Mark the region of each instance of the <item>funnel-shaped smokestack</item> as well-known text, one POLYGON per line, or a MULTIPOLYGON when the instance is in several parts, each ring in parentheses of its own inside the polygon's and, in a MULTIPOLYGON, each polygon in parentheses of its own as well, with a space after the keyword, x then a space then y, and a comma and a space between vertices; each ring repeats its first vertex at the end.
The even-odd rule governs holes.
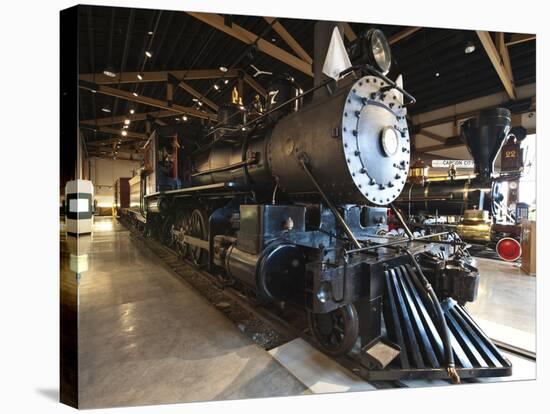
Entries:
POLYGON ((494 169, 494 162, 511 128, 511 113, 508 109, 502 108, 493 108, 481 112, 478 116, 469 119, 462 124, 461 131, 462 139, 466 144, 473 158, 475 165, 475 171, 478 178, 485 179, 490 178, 494 169))

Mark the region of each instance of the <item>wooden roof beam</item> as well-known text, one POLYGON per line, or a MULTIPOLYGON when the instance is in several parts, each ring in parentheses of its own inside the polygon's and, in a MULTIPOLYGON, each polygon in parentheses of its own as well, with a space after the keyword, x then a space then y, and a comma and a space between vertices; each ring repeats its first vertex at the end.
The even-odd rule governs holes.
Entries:
POLYGON ((421 27, 409 27, 395 34, 388 39, 389 44, 392 45, 415 33, 421 29, 423 28, 421 27))
POLYGON ((344 30, 344 34, 348 41, 352 42, 357 39, 357 36, 354 31, 350 24, 346 22, 344 22, 343 25, 344 30))
POLYGON ((174 112, 167 110, 162 110, 160 111, 156 111, 139 113, 127 115, 119 116, 104 117, 95 119, 82 120, 80 123, 85 125, 98 126, 103 126, 119 124, 123 123, 127 119, 133 122, 146 120, 148 116, 156 118, 162 118, 176 116, 174 112))
POLYGON ((421 153, 427 153, 440 150, 463 147, 466 145, 462 142, 455 142, 457 143, 449 144, 440 144, 429 146, 424 147, 416 148, 416 152, 421 153))
POLYGON ((266 91, 253 77, 246 73, 244 73, 243 78, 244 82, 245 82, 256 91, 256 92, 265 97, 267 93, 266 91))
POLYGON ((230 69, 226 72, 222 72, 218 69, 199 69, 197 70, 183 70, 141 72, 142 80, 138 79, 139 72, 124 72, 113 78, 105 76, 103 73, 91 73, 79 75, 79 79, 85 81, 105 85, 111 84, 134 83, 161 82, 165 82, 169 73, 179 79, 192 80, 215 79, 222 77, 229 78, 233 78, 239 76, 239 69, 230 69))
POLYGON ((259 50, 293 68, 313 77, 311 64, 274 45, 264 39, 260 38, 255 34, 234 23, 230 27, 226 25, 222 16, 216 14, 193 12, 187 12, 188 14, 205 23, 249 45, 256 43, 259 50))
POLYGON ((439 142, 444 143, 446 140, 446 138, 440 135, 434 133, 430 131, 423 129, 416 134, 414 135, 422 135, 426 137, 430 138, 439 142))
POLYGON ((313 62, 312 58, 309 55, 294 38, 284 27, 279 21, 273 22, 276 18, 268 17, 264 17, 268 24, 272 24, 273 29, 285 42, 296 54, 300 58, 311 65, 313 62))
POLYGON ((181 88, 208 106, 212 109, 217 112, 218 110, 218 105, 196 90, 187 83, 186 83, 182 81, 177 82, 177 86, 181 88))
POLYGON ((132 92, 110 87, 105 85, 98 85, 80 81, 79 88, 89 90, 94 90, 98 93, 116 97, 130 101, 162 109, 171 111, 177 114, 182 114, 199 118, 217 120, 217 115, 198 110, 191 107, 185 107, 175 104, 169 105, 168 102, 140 95, 135 96, 132 92))
POLYGON ((513 34, 508 42, 505 43, 507 47, 522 43, 529 41, 536 40, 536 35, 534 34, 513 34))
POLYGON ((496 34, 496 45, 501 58, 508 75, 513 84, 513 74, 511 62, 509 54, 504 39, 504 33, 500 32, 496 34))
POLYGON ((502 57, 494 43, 488 31, 477 31, 478 36, 486 52, 504 87, 509 97, 514 100, 516 99, 516 94, 513 81, 504 64, 502 57))
MULTIPOLYGON (((127 130, 127 135, 123 136, 121 134, 122 130, 120 129, 112 128, 104 126, 99 126, 97 127, 93 127, 92 129, 102 133, 112 134, 113 135, 118 136, 122 139, 134 138, 138 139, 145 140, 147 139, 147 135, 142 133, 134 132, 127 130)), ((90 129, 90 127, 86 125, 86 129, 90 129)))

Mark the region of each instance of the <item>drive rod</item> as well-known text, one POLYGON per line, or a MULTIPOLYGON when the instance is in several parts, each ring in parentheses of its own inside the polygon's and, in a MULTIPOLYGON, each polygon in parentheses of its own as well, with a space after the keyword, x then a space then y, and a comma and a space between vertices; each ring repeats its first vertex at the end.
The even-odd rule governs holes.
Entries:
POLYGON ((407 238, 405 239, 401 239, 382 244, 378 244, 345 251, 346 254, 352 254, 367 251, 373 250, 379 248, 394 246, 399 244, 406 243, 413 241, 423 241, 430 238, 440 236, 451 234, 451 232, 440 232, 442 233, 437 233, 416 237, 412 239, 407 238))

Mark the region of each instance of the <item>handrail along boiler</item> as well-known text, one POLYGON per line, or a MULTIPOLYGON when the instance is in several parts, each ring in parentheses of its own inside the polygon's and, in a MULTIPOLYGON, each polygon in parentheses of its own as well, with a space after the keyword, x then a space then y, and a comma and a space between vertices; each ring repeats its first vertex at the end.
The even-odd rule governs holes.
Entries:
MULTIPOLYGON (((322 65, 314 65, 315 86, 305 93, 289 75, 275 78, 269 88, 265 108, 246 107, 233 95, 233 102, 220 107, 217 125, 203 132, 193 147, 181 127, 160 127, 149 137, 143 172, 131 180, 131 211, 142 230, 164 241, 192 261, 247 293, 256 302, 286 302, 306 309, 313 338, 322 350, 331 356, 348 355, 355 360, 360 375, 371 380, 410 378, 449 378, 511 375, 511 364, 471 319, 463 304, 476 298, 479 276, 459 241, 436 242, 438 235, 416 238, 409 232, 407 237, 380 236, 380 229, 387 229, 387 210, 403 190, 409 169, 410 141, 406 118, 407 106, 415 99, 387 76, 392 58, 387 40, 379 30, 371 30, 358 38, 349 51, 356 65, 344 71, 337 82, 322 75, 322 65), (313 96, 309 104, 302 101, 313 96)), ((322 42, 339 24, 320 21, 316 26, 315 59, 324 59, 329 44, 322 42)))

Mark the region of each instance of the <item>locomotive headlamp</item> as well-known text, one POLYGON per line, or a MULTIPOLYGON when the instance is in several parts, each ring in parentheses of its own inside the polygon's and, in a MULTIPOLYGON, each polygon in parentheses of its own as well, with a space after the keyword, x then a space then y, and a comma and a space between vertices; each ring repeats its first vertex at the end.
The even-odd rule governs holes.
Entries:
POLYGON ((383 74, 387 74, 390 70, 391 66, 391 52, 389 43, 383 32, 377 29, 370 29, 365 35, 369 46, 370 46, 368 51, 370 60, 383 74))

